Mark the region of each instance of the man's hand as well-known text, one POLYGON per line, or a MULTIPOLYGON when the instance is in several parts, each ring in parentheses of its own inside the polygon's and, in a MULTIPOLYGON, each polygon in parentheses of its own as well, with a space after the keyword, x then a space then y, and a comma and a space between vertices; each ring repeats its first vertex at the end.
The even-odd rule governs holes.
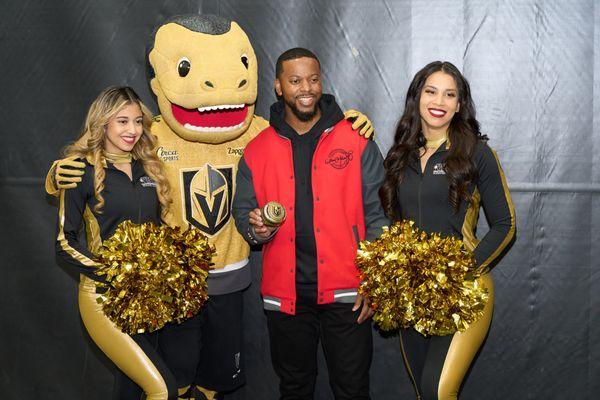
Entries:
POLYGON ((272 235, 275 230, 277 230, 277 227, 272 227, 264 225, 262 218, 262 214, 260 209, 257 208, 249 212, 249 222, 251 226, 254 230, 255 234, 263 238, 267 238, 272 235))
POLYGON ((374 310, 370 307, 370 303, 369 299, 358 294, 354 305, 352 309, 353 312, 358 310, 360 308, 362 302, 362 309, 358 318, 357 319, 358 324, 362 323, 368 319, 374 314, 374 310))
POLYGON ((344 118, 352 122, 352 130, 359 130, 360 128, 359 134, 363 136, 368 139, 374 139, 374 129, 371 122, 367 116, 356 110, 350 109, 344 112, 344 118))
POLYGON ((78 156, 73 156, 64 159, 58 160, 55 166, 53 177, 53 182, 56 188, 61 190, 75 188, 79 182, 81 182, 84 173, 85 163, 75 160, 78 156))

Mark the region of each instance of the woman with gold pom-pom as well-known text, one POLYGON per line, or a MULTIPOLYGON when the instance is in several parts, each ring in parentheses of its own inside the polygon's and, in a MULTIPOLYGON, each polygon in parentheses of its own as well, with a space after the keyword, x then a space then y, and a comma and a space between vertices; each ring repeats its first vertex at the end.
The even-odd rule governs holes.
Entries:
POLYGON ((428 233, 439 233, 442 237, 458 237, 474 255, 477 271, 483 273, 482 280, 490 295, 482 316, 464 331, 444 336, 423 336, 413 328, 401 329, 401 348, 406 369, 414 385, 418 400, 456 399, 465 375, 488 332, 493 310, 493 283, 490 271, 515 237, 515 213, 504 175, 496 154, 487 144, 487 137, 480 132, 468 82, 452 63, 436 61, 427 65, 414 76, 407 93, 404 112, 399 121, 393 143, 385 160, 386 178, 380 190, 381 201, 386 213, 393 221, 413 220, 416 227, 428 233), (490 229, 479 242, 475 235, 480 206, 485 210, 490 229))
POLYGON ((121 222, 129 220, 137 224, 152 222, 159 226, 161 219, 168 211, 170 202, 169 185, 163 173, 162 165, 155 152, 155 137, 148 132, 153 116, 130 87, 111 87, 102 91, 89 108, 82 135, 88 135, 88 140, 82 139, 66 148, 65 153, 80 161, 85 172, 76 187, 61 192, 60 199, 56 253, 71 269, 80 275, 79 294, 79 309, 82 320, 91 338, 118 368, 115 389, 115 399, 139 399, 143 391, 149 400, 177 399, 177 382, 158 351, 157 336, 159 331, 131 335, 124 333, 103 313, 102 305, 97 302, 97 282, 106 279, 95 274, 100 266, 92 254, 100 248, 103 240, 111 237, 121 222), (84 222, 87 234, 87 248, 78 240, 78 234, 84 222))

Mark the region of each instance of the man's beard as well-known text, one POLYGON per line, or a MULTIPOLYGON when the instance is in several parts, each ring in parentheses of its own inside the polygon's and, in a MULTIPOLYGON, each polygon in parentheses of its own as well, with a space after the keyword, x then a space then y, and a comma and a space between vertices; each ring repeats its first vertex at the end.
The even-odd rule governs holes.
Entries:
POLYGON ((289 106, 293 113, 299 120, 303 122, 307 122, 313 119, 316 115, 318 111, 318 102, 319 101, 315 102, 315 105, 311 111, 305 112, 300 111, 297 107, 294 102, 289 102, 285 99, 285 103, 289 106))

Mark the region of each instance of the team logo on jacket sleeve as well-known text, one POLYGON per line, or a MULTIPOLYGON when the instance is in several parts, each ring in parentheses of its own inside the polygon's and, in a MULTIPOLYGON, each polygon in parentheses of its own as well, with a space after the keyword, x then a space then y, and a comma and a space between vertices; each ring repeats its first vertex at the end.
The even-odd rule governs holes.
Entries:
POLYGON ((332 167, 338 169, 344 169, 353 158, 353 151, 347 151, 343 149, 335 149, 330 152, 325 162, 332 167))
POLYGON ((185 218, 188 222, 208 235, 212 236, 218 233, 230 219, 233 190, 232 186, 233 166, 214 166, 206 164, 200 169, 189 169, 181 171, 181 187, 183 191, 185 218))

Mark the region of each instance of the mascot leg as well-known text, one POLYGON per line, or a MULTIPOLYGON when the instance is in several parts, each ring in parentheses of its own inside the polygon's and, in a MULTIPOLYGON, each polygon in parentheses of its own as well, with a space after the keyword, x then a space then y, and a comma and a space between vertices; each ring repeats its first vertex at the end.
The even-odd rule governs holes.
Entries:
POLYGON ((190 399, 195 399, 193 382, 197 365, 199 360, 200 344, 198 339, 202 321, 201 312, 193 317, 178 324, 169 324, 162 329, 159 335, 159 346, 163 357, 176 379, 178 387, 178 398, 187 400, 190 399))
POLYGON ((209 400, 221 398, 218 393, 233 391, 245 383, 245 376, 243 366, 242 348, 243 340, 241 325, 243 318, 243 295, 241 291, 220 295, 212 295, 202 311, 204 319, 201 334, 202 345, 194 381, 197 388, 197 400, 209 400))

